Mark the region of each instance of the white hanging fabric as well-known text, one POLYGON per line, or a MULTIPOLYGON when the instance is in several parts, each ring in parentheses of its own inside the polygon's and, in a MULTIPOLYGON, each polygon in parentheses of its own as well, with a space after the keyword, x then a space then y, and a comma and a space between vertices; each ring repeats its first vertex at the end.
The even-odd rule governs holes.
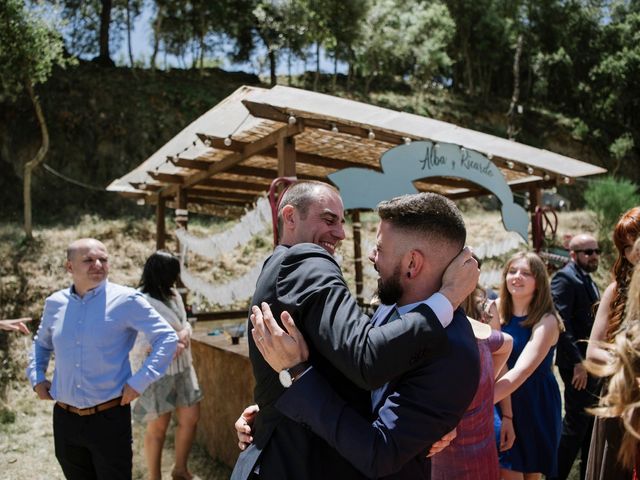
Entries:
POLYGON ((264 262, 268 256, 258 262, 245 274, 228 282, 215 284, 206 281, 189 271, 186 265, 187 258, 190 251, 207 258, 217 260, 234 249, 249 242, 253 236, 263 234, 268 230, 271 224, 271 208, 267 198, 263 197, 258 200, 254 209, 249 211, 231 228, 208 237, 198 237, 183 229, 177 229, 176 234, 181 246, 181 279, 183 283, 192 293, 206 298, 209 302, 222 306, 232 305, 237 302, 250 299, 254 292, 257 279, 261 271, 264 262))
POLYGON ((271 209, 269 201, 266 197, 261 197, 257 202, 255 208, 247 212, 232 228, 208 237, 198 237, 190 233, 184 229, 177 229, 176 235, 181 245, 187 246, 188 250, 192 251, 202 256, 215 260, 219 258, 223 253, 227 253, 239 246, 245 244, 255 235, 262 233, 268 229, 271 224, 271 209))

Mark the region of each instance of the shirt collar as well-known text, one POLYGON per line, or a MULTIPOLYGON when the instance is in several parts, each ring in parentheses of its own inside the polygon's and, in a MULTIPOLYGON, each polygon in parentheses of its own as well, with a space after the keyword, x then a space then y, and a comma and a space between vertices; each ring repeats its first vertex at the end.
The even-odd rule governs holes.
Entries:
MULTIPOLYGON (((103 292, 106 288, 107 282, 109 281, 105 279, 95 288, 88 291, 83 298, 87 300, 93 298, 103 292)), ((77 298, 81 298, 76 292, 75 287, 76 286, 72 284, 70 288, 70 293, 73 297, 77 298)))

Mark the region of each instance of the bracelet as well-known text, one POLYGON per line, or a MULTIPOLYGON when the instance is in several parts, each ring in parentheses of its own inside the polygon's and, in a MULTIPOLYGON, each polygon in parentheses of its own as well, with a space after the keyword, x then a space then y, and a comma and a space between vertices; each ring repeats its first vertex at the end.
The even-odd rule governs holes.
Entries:
POLYGON ((505 418, 512 420, 513 418, 513 416, 512 415, 502 414, 502 418, 504 419, 505 418))

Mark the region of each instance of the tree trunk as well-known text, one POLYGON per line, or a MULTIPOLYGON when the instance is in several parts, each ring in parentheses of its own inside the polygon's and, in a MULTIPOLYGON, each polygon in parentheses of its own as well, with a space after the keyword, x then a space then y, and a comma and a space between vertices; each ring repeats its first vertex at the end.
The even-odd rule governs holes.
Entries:
POLYGON ((287 61, 287 68, 288 86, 292 86, 293 82, 292 77, 292 54, 291 49, 288 50, 287 61))
POLYGON ((38 122, 41 131, 42 143, 35 156, 29 161, 25 163, 24 170, 23 198, 24 206, 24 225, 25 235, 27 239, 33 239, 32 226, 32 214, 31 191, 32 172, 42 163, 49 149, 49 135, 44 115, 38 98, 35 94, 31 82, 27 80, 25 87, 28 93, 34 108, 38 122))
POLYGON ((277 85, 276 66, 277 61, 275 53, 272 49, 269 49, 269 53, 268 53, 270 64, 270 82, 271 86, 273 86, 277 85))
POLYGON ((336 52, 334 55, 334 68, 332 82, 332 92, 335 92, 337 84, 337 80, 338 60, 337 49, 336 47, 336 52))
POLYGON ((507 115, 508 124, 507 133, 509 139, 514 141, 518 133, 517 120, 516 116, 517 114, 517 106, 520 95, 520 61, 523 45, 523 35, 519 34, 517 42, 513 65, 513 74, 514 80, 512 97, 507 115))
POLYGON ((157 68, 156 63, 156 58, 159 50, 160 36, 160 31, 162 23, 163 13, 162 8, 163 7, 159 6, 155 21, 154 20, 153 27, 154 39, 153 50, 150 61, 152 71, 157 68))
POLYGON ((126 17, 127 37, 128 51, 130 62, 131 69, 134 67, 134 61, 132 52, 131 31, 131 21, 130 2, 131 1, 127 0, 126 9, 126 17))
POLYGON ((93 60, 100 65, 105 66, 116 66, 110 56, 109 49, 109 33, 111 17, 112 0, 101 0, 101 5, 102 5, 100 22, 99 45, 100 52, 98 57, 93 60))
POLYGON ((475 91, 475 87, 474 82, 472 65, 471 56, 469 50, 468 39, 462 39, 462 44, 463 56, 465 64, 465 84, 466 90, 468 94, 473 95, 475 91))
POLYGON ((320 41, 316 42, 316 69, 314 77, 313 90, 316 91, 318 90, 319 79, 320 73, 320 41))

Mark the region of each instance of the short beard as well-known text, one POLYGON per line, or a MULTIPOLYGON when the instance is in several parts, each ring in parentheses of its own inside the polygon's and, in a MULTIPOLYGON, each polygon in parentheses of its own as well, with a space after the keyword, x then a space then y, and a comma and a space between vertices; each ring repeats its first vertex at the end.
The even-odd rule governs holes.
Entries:
POLYGON ((395 304, 399 301, 403 294, 403 289, 400 283, 400 264, 394 270, 393 275, 386 280, 379 278, 378 281, 378 290, 377 294, 382 304, 389 305, 395 304))
POLYGON ((587 273, 592 273, 596 271, 598 267, 598 264, 594 265, 592 265, 588 262, 578 262, 578 266, 584 271, 587 273))

